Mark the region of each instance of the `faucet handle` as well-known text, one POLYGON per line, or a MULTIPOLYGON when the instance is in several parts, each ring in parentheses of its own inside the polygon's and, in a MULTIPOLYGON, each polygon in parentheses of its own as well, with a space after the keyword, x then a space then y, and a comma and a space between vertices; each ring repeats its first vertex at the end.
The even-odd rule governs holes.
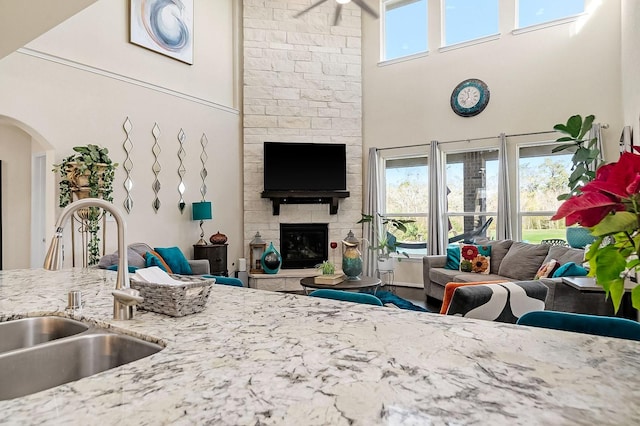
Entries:
POLYGON ((131 288, 125 288, 127 289, 113 290, 112 294, 118 302, 126 306, 134 306, 139 304, 143 302, 144 298, 139 295, 139 291, 131 288))

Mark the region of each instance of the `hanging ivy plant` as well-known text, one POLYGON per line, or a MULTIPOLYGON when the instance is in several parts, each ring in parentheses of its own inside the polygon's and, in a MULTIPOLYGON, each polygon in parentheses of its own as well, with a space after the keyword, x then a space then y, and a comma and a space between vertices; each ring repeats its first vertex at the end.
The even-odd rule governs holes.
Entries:
MULTIPOLYGON (((54 164, 54 172, 60 175, 59 191, 59 206, 64 207, 74 201, 73 197, 74 193, 77 199, 88 198, 101 198, 112 203, 113 181, 118 163, 113 163, 108 154, 108 149, 92 144, 84 146, 77 146, 73 148, 75 153, 63 159, 60 164, 54 164)), ((98 263, 100 255, 98 232, 100 228, 99 223, 102 214, 100 209, 95 207, 89 207, 86 215, 87 227, 90 237, 88 244, 88 266, 98 263)))

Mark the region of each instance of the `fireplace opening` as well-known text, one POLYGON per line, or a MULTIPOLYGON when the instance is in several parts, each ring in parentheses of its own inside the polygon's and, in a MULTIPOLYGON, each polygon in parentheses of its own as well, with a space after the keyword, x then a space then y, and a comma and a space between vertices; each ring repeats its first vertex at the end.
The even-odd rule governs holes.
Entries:
POLYGON ((295 224, 280 224, 280 236, 282 263, 282 269, 314 268, 319 264, 328 259, 328 224, 312 224, 299 223, 295 224))

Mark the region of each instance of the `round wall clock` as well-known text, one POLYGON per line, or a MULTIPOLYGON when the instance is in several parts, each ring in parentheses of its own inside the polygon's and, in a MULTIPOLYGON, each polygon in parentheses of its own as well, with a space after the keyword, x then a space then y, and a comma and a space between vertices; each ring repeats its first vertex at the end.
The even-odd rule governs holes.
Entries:
POLYGON ((456 114, 463 117, 469 117, 474 116, 482 112, 486 107, 489 101, 490 93, 487 85, 482 81, 478 79, 467 79, 458 84, 452 92, 450 101, 451 107, 456 114))

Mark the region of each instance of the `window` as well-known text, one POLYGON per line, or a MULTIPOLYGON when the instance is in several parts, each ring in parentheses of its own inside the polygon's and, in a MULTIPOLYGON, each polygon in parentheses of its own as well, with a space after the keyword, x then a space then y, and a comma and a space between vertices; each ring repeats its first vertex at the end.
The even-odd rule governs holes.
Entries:
POLYGON ((389 60, 427 51, 427 0, 387 0, 383 2, 384 31, 384 47, 383 60, 389 60))
POLYGON ((498 0, 445 0, 444 5, 444 41, 443 45, 451 45, 476 39, 499 33, 498 22, 498 0))
POLYGON ((564 239, 566 235, 564 221, 551 221, 550 217, 554 215, 561 203, 556 197, 568 191, 567 183, 571 170, 572 164, 571 160, 572 154, 566 152, 554 153, 550 152, 558 144, 547 144, 534 146, 520 147, 518 151, 518 172, 520 240, 532 243, 538 243, 544 239, 564 239))
POLYGON ((518 5, 518 27, 521 28, 539 24, 573 16, 583 13, 585 9, 584 0, 519 0, 518 5))
POLYGON ((407 232, 403 233, 399 232, 394 233, 397 239, 403 246, 399 246, 399 251, 405 252, 410 255, 415 254, 423 255, 427 253, 426 246, 428 227, 428 172, 428 156, 410 157, 385 159, 384 164, 385 198, 384 203, 386 216, 401 219, 411 219, 416 222, 407 224, 407 232))
POLYGON ((492 217, 492 222, 487 230, 476 236, 484 236, 495 239, 495 231, 498 201, 498 149, 462 152, 447 154, 446 159, 447 212, 450 242, 468 239, 464 236, 479 231, 492 217))

